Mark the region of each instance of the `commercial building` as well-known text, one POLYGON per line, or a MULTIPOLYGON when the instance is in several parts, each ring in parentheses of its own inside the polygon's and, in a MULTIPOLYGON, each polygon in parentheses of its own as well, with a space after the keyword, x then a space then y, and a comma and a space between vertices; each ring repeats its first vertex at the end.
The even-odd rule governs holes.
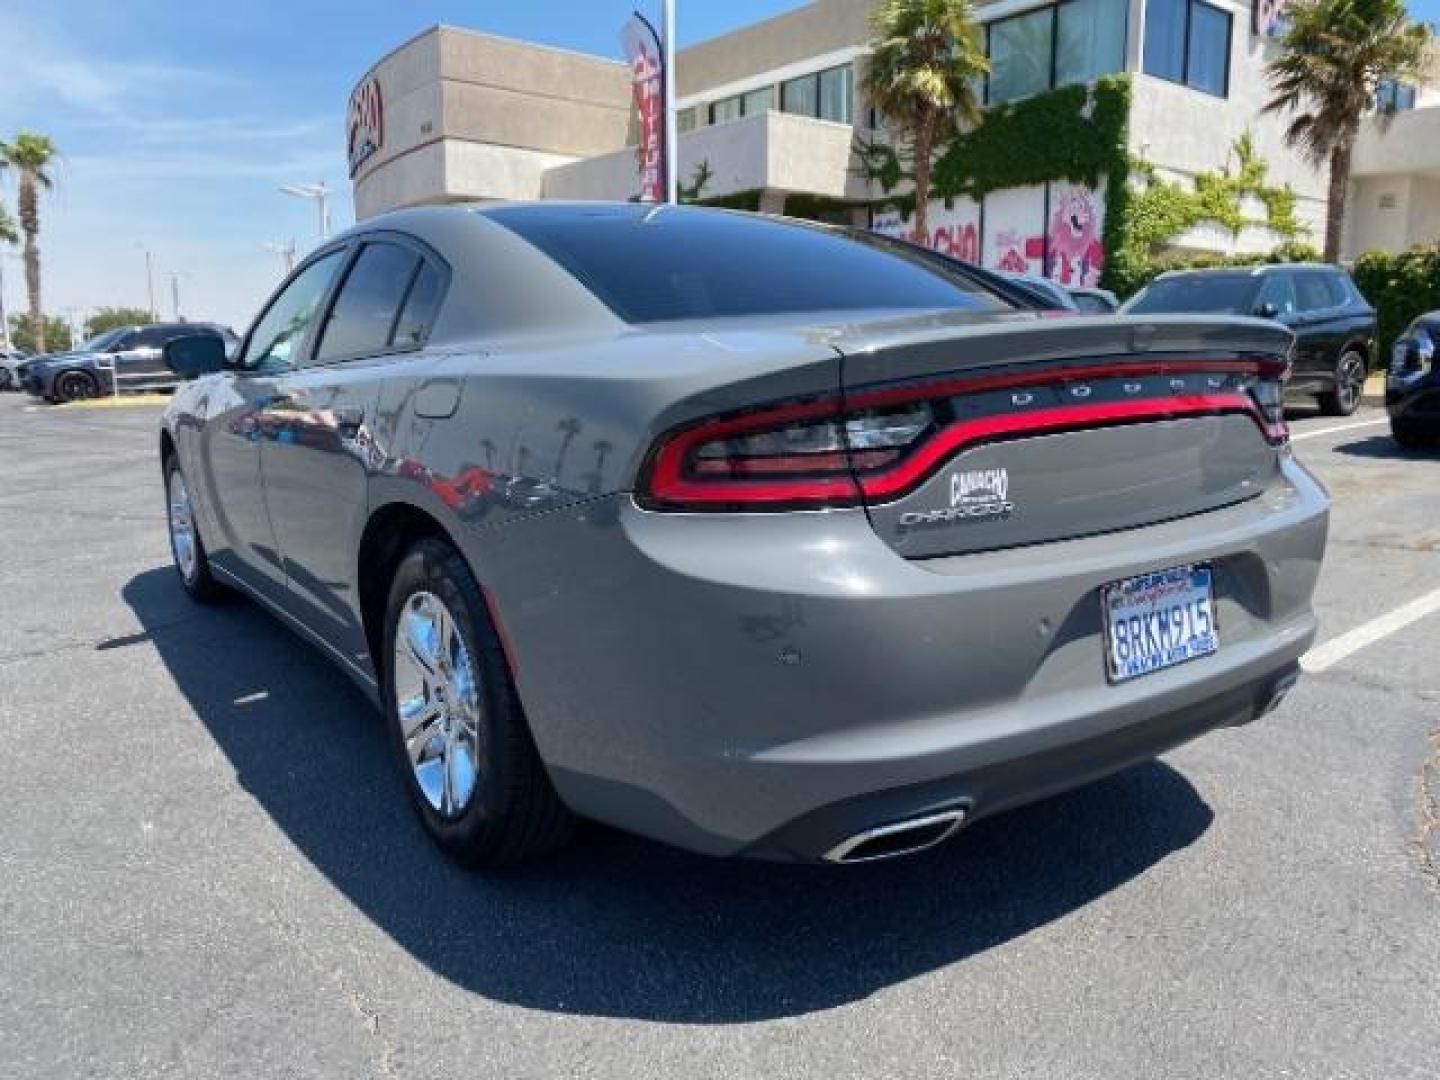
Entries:
MULTIPOLYGON (((1326 200, 1324 175, 1283 144, 1284 118, 1262 113, 1265 65, 1279 47, 1261 24, 1274 4, 1258 14, 1243 0, 993 0, 979 4, 992 70, 981 92, 995 139, 1016 131, 1014 154, 990 152, 1020 181, 1004 187, 957 158, 943 174, 960 178, 931 209, 932 243, 988 264, 1035 270, 1072 281, 1094 281, 1118 236, 1105 222, 1119 184, 1131 200, 1157 184, 1185 194, 1221 184, 1234 207, 1219 220, 1198 217, 1170 235, 1145 239, 1154 250, 1228 253, 1269 250, 1288 239, 1321 241, 1326 200), (1055 125, 1053 163, 1028 133, 1051 105, 1074 110, 1055 125), (1112 164, 1078 177, 1071 158, 1109 154, 1112 164)), ((350 138, 355 204, 361 218, 401 205, 472 199, 628 199, 639 191, 635 124, 627 66, 620 62, 442 26, 428 30, 379 61, 360 81, 351 107, 350 138)), ((885 201, 898 195, 858 166, 856 140, 886 142, 861 90, 873 0, 822 0, 681 51, 676 62, 680 183, 701 201, 839 219, 902 234, 908 221, 885 201)), ((1387 87, 1386 104, 1399 111, 1388 133, 1370 123, 1357 149, 1345 241, 1347 255, 1373 247, 1396 248, 1440 237, 1440 94, 1430 87, 1387 87)))

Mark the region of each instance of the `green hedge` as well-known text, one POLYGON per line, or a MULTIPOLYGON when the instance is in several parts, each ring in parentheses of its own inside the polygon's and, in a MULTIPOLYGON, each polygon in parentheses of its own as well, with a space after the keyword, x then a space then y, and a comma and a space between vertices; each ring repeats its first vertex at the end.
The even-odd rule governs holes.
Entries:
POLYGON ((1397 253, 1371 251, 1360 256, 1353 269, 1353 277, 1362 294, 1377 309, 1382 356, 1388 357, 1388 347, 1415 317, 1426 312, 1440 309, 1440 243, 1397 253))

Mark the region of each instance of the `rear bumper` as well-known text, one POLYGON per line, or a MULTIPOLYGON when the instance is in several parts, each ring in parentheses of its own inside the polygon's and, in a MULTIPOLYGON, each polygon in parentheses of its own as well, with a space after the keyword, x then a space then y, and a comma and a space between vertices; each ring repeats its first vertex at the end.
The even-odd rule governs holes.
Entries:
POLYGON ((1252 720, 1312 641, 1316 627, 1310 603, 1326 538, 1329 502, 1316 482, 1289 457, 1270 486, 1255 499, 1196 517, 1079 540, 923 561, 905 561, 883 544, 861 510, 752 516, 650 514, 624 499, 601 500, 500 529, 476 529, 463 542, 495 598, 517 669, 517 684, 542 755, 563 798, 580 813, 698 851, 806 859, 818 857, 848 832, 939 807, 966 804, 971 820, 1076 784, 1158 753, 1207 729, 1252 720), (1113 687, 1104 679, 1098 590, 1105 582, 1201 560, 1214 566, 1221 648, 1218 654, 1113 687), (543 596, 516 583, 546 580, 543 596))
POLYGON ((1419 425, 1440 431, 1440 374, 1432 371, 1405 378, 1388 377, 1385 400, 1387 412, 1392 419, 1401 423, 1419 425))

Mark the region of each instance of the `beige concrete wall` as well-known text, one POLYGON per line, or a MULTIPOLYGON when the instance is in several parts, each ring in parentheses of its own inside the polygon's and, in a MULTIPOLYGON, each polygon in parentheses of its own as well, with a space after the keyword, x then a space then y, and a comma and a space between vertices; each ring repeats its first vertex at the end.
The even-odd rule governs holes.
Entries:
POLYGON ((1352 176, 1362 176, 1408 172, 1440 171, 1440 107, 1433 106, 1396 113, 1387 129, 1372 119, 1362 129, 1356 145, 1352 163, 1352 176))
POLYGON ((1347 205, 1347 226, 1344 249, 1345 257, 1352 258, 1372 249, 1401 250, 1414 245, 1440 242, 1440 177, 1415 174, 1393 174, 1361 177, 1353 183, 1347 205))
POLYGON ((605 153, 625 145, 630 123, 631 97, 628 67, 617 61, 445 27, 438 34, 439 70, 443 83, 445 137, 575 156, 605 153))
MULTIPOLYGON (((701 197, 716 197, 760 189, 774 194, 805 193, 835 198, 860 196, 864 183, 850 175, 852 130, 849 126, 771 111, 729 123, 698 129, 679 138, 681 184, 690 184, 701 162, 709 162, 713 173, 701 197)), ((633 149, 562 165, 545 174, 544 197, 566 199, 628 199, 638 192, 638 171, 633 149)))
POLYGON ((379 83, 382 101, 384 129, 382 147, 360 168, 356 178, 358 183, 394 159, 438 138, 441 130, 440 58, 439 32, 432 28, 402 45, 380 60, 357 84, 363 83, 373 76, 379 83))
POLYGON ((465 199, 539 199, 545 170, 581 157, 607 153, 625 146, 631 119, 629 70, 618 61, 506 40, 449 27, 433 27, 384 57, 365 77, 379 80, 384 110, 384 137, 381 149, 362 167, 352 186, 359 219, 400 206, 465 199))
POLYGON ((869 40, 868 18, 876 0, 822 0, 680 51, 676 61, 676 97, 683 98, 842 49, 862 45, 869 40))

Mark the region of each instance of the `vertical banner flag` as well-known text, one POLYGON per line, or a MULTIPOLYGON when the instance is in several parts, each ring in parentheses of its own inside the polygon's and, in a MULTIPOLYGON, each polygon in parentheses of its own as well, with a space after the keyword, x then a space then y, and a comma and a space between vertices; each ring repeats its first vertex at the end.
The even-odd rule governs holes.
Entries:
POLYGON ((637 153, 640 165, 640 202, 662 202, 666 201, 667 181, 665 174, 665 110, 663 57, 660 37, 651 24, 637 12, 623 26, 621 36, 623 48, 631 69, 632 93, 639 120, 640 138, 637 153))

